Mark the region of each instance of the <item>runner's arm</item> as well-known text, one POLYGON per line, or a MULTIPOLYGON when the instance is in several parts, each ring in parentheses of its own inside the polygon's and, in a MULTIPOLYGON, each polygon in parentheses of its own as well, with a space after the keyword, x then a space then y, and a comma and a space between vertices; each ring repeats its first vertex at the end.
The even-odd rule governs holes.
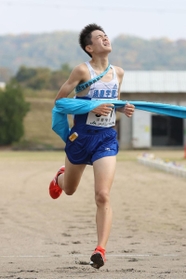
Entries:
MULTIPOLYGON (((134 105, 133 105, 129 103, 127 103, 124 107, 118 108, 117 111, 118 111, 125 114, 127 117, 131 117, 133 114, 135 108, 134 105)), ((120 99, 120 95, 121 85, 123 80, 124 74, 124 70, 121 68, 120 67, 116 67, 116 71, 119 83, 118 98, 119 99, 120 99)))
POLYGON ((66 98, 74 89, 77 85, 86 79, 87 72, 85 67, 84 64, 81 64, 74 68, 66 82, 62 85, 55 99, 55 101, 61 98, 66 98))

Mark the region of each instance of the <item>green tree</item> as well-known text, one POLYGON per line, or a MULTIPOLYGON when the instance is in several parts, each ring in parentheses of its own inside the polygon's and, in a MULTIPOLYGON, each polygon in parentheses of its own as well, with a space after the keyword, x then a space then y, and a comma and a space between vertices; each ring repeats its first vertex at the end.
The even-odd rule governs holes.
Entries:
POLYGON ((18 141, 24 135, 24 131, 23 120, 26 114, 29 110, 29 103, 25 102, 22 88, 18 85, 16 81, 12 80, 6 87, 5 90, 0 90, 0 145, 6 145, 11 144, 18 141))
POLYGON ((63 64, 59 70, 55 71, 52 72, 50 82, 50 89, 55 90, 59 90, 59 89, 64 82, 68 79, 69 75, 72 70, 68 64, 63 64))
POLYGON ((59 70, 57 70, 53 71, 48 68, 41 68, 43 67, 35 68, 28 68, 24 66, 21 66, 15 76, 15 80, 21 84, 24 88, 28 87, 37 90, 47 89, 50 90, 58 90, 61 86, 67 79, 71 71, 72 70, 68 64, 63 64, 59 70))
POLYGON ((24 66, 21 66, 15 76, 15 80, 19 82, 23 87, 29 87, 33 89, 44 89, 48 88, 50 84, 51 70, 47 68, 28 68, 24 66))
POLYGON ((39 90, 43 89, 47 89, 49 88, 50 82, 51 73, 50 69, 46 68, 36 68, 35 71, 35 75, 27 81, 27 86, 33 89, 39 90))
POLYGON ((36 75, 36 69, 32 68, 28 68, 25 66, 21 66, 18 71, 15 77, 15 79, 19 82, 24 82, 30 79, 36 75))

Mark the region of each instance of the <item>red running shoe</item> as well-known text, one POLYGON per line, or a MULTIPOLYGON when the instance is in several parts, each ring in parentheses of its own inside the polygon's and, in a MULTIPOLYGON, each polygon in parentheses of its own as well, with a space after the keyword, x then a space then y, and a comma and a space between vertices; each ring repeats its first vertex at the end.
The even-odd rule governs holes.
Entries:
POLYGON ((57 179, 59 175, 64 173, 65 169, 65 166, 62 166, 58 171, 54 178, 50 183, 49 188, 49 192, 50 196, 54 199, 56 199, 61 195, 62 191, 62 190, 59 186, 57 182, 57 179))
POLYGON ((103 247, 97 246, 90 259, 90 265, 95 268, 98 269, 103 266, 106 260, 105 257, 105 249, 101 248, 103 247))

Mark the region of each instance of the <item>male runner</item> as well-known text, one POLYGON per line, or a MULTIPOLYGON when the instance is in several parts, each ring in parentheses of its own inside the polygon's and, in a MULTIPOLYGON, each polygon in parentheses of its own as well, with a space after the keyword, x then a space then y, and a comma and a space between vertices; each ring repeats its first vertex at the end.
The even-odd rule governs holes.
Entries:
MULTIPOLYGON (((53 199, 58 198, 63 191, 68 195, 73 195, 78 186, 84 170, 87 164, 92 165, 94 174, 95 200, 97 208, 96 218, 97 232, 97 245, 90 259, 90 264, 95 268, 99 269, 105 262, 105 250, 111 229, 112 217, 112 211, 110 201, 110 192, 114 177, 116 162, 116 155, 118 152, 117 132, 112 128, 115 124, 116 115, 114 107, 111 103, 106 103, 99 106, 87 114, 77 115, 74 116, 74 125, 71 130, 70 135, 66 143, 65 151, 66 153, 65 166, 60 168, 53 180, 51 182, 49 188, 49 193, 53 199)), ((79 43, 82 48, 91 58, 89 62, 83 63, 75 67, 71 73, 67 81, 63 84, 58 93, 56 99, 65 98, 79 85, 101 74, 109 66, 108 56, 112 49, 110 42, 102 27, 95 24, 88 24, 81 32, 79 38, 79 43)), ((76 94, 76 98, 89 100, 94 99, 111 99, 115 100, 120 98, 120 88, 124 74, 124 72, 122 68, 111 65, 109 70, 101 79, 85 89, 76 94)), ((134 111, 134 105, 128 104, 118 110, 124 113, 127 117, 131 117, 134 111)))

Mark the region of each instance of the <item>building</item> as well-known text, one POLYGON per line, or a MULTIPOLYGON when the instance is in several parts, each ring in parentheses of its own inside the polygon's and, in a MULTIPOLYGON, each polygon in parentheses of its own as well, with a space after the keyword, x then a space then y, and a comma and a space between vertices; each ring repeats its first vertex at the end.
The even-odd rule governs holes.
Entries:
POLYGON ((5 82, 1 82, 0 80, 0 89, 4 89, 6 85, 6 83, 5 82))
MULTIPOLYGON (((136 110, 132 118, 128 120, 125 115, 119 114, 118 129, 118 136, 121 149, 132 148, 142 148, 163 147, 182 147, 186 145, 186 119, 177 118, 164 115, 159 115, 139 110, 136 110)), ((121 86, 121 99, 130 101, 131 100, 164 103, 176 105, 186 106, 186 71, 126 71, 123 82, 121 86)))

